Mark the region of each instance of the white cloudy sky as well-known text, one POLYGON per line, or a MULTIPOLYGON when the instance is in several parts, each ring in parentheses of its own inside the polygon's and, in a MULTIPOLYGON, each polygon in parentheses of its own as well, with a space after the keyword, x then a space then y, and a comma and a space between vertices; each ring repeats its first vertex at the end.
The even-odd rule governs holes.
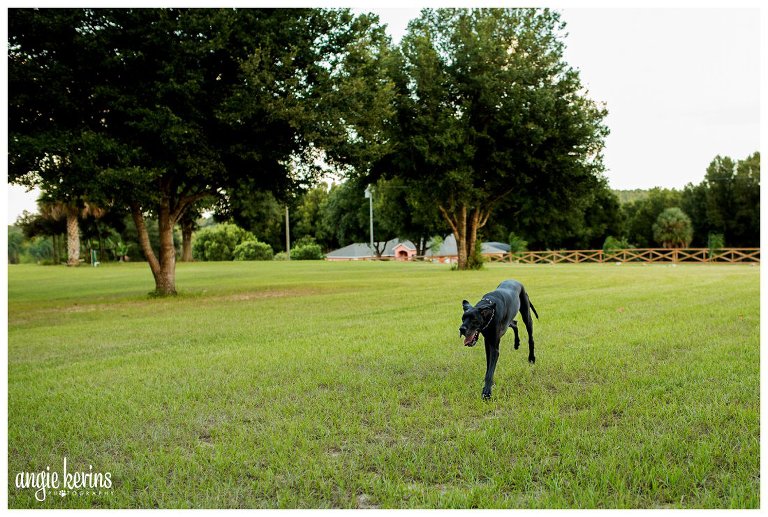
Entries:
MULTIPOLYGON (((610 187, 618 189, 647 188, 658 186, 681 188, 688 182, 700 183, 709 163, 718 154, 743 158, 759 149, 760 96, 759 85, 760 18, 757 9, 598 9, 575 8, 560 10, 566 25, 566 61, 580 71, 582 80, 594 100, 606 102, 609 113, 606 123, 612 132, 606 142, 604 157, 610 187)), ((418 16, 418 9, 374 9, 397 42, 402 35, 408 19, 418 16)))
MULTIPOLYGON (((718 154, 742 158, 759 149, 760 109, 760 17, 758 9, 696 8, 672 9, 598 9, 573 8, 560 10, 567 25, 566 60, 579 71, 592 99, 606 102, 609 112, 607 123, 611 131, 604 153, 609 186, 619 189, 646 188, 657 186, 681 188, 687 183, 702 181, 708 163, 718 154)), ((409 19, 418 15, 418 8, 367 8, 379 14, 396 43, 401 38, 409 19)), ((34 210, 35 193, 24 194, 24 189, 10 186, 9 190, 8 219, 12 223, 23 209, 34 210)))

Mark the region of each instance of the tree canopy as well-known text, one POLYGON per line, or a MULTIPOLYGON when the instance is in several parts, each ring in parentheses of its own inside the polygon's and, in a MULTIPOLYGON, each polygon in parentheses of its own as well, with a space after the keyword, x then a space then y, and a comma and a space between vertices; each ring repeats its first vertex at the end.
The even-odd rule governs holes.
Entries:
POLYGON ((376 120, 387 116, 389 83, 378 62, 386 57, 388 40, 374 16, 354 16, 347 10, 281 9, 13 9, 9 15, 10 181, 59 189, 69 196, 103 200, 130 207, 159 294, 175 293, 175 250, 171 231, 188 207, 207 196, 236 197, 242 192, 267 191, 279 193, 311 183, 317 172, 317 159, 324 157, 327 163, 364 168, 382 144, 376 120), (161 241, 158 257, 149 245, 144 219, 150 214, 158 219, 161 241))
POLYGON ((607 111, 586 96, 577 71, 565 64, 560 36, 564 26, 557 13, 544 9, 425 9, 419 18, 411 21, 400 47, 400 66, 394 68, 397 116, 392 127, 393 151, 380 160, 374 172, 401 176, 418 182, 422 191, 430 192, 456 237, 459 250, 459 268, 465 268, 473 254, 478 229, 484 226, 495 207, 506 201, 519 216, 539 217, 549 206, 565 207, 585 196, 600 182, 602 141, 608 132, 602 121, 607 111))

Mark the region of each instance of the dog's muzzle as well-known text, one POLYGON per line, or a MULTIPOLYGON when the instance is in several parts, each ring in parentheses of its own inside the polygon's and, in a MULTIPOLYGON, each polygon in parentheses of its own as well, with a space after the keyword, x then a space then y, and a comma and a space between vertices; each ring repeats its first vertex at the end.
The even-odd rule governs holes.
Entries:
POLYGON ((464 341, 464 345, 470 347, 474 346, 477 342, 479 338, 479 330, 477 330, 467 333, 464 331, 460 330, 460 337, 466 333, 464 341))

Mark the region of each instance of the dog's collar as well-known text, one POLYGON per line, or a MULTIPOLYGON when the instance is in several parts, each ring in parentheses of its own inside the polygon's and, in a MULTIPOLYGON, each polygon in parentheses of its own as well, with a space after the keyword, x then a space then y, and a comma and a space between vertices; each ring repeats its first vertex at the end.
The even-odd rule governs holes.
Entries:
MULTIPOLYGON (((483 327, 480 331, 481 332, 485 330, 490 324, 493 320, 495 316, 495 305, 494 305, 490 308, 492 308, 492 314, 491 316, 483 327)), ((480 301, 485 301, 490 303, 494 303, 492 301, 486 298, 484 298, 480 301)))

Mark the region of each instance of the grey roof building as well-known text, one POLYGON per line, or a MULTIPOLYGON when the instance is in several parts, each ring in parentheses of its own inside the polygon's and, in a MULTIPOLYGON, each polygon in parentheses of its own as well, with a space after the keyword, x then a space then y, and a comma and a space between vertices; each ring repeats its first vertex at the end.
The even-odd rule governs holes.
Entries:
MULTIPOLYGON (((434 253, 428 249, 425 256, 436 257, 444 257, 457 256, 458 254, 457 246, 455 238, 453 234, 446 237, 438 251, 434 253)), ((508 252, 509 248, 507 244, 507 250, 503 249, 503 243, 485 242, 481 244, 481 254, 503 254, 508 252)))
MULTIPOLYGON (((366 243, 355 243, 330 252, 326 256, 326 260, 361 260, 370 259, 376 257, 375 251, 366 243)), ((440 248, 434 254, 429 248, 431 242, 428 243, 427 250, 425 255, 436 259, 446 257, 456 257, 458 254, 455 237, 450 233, 444 240, 440 248)), ((415 252, 416 246, 409 240, 400 241, 399 239, 393 239, 389 241, 376 243, 384 248, 381 258, 398 258, 403 256, 401 255, 396 256, 395 249, 405 247, 415 252)), ((481 243, 481 254, 504 254, 509 252, 509 245, 503 243, 493 242, 481 243)))
MULTIPOLYGON (((356 260, 372 258, 376 256, 375 251, 366 243, 354 243, 344 247, 330 252, 325 257, 330 260, 356 260)), ((400 241, 399 239, 394 239, 384 242, 380 241, 376 243, 379 246, 385 246, 381 256, 385 258, 395 257, 394 249, 400 244, 414 250, 416 249, 415 245, 409 240, 400 241)))

